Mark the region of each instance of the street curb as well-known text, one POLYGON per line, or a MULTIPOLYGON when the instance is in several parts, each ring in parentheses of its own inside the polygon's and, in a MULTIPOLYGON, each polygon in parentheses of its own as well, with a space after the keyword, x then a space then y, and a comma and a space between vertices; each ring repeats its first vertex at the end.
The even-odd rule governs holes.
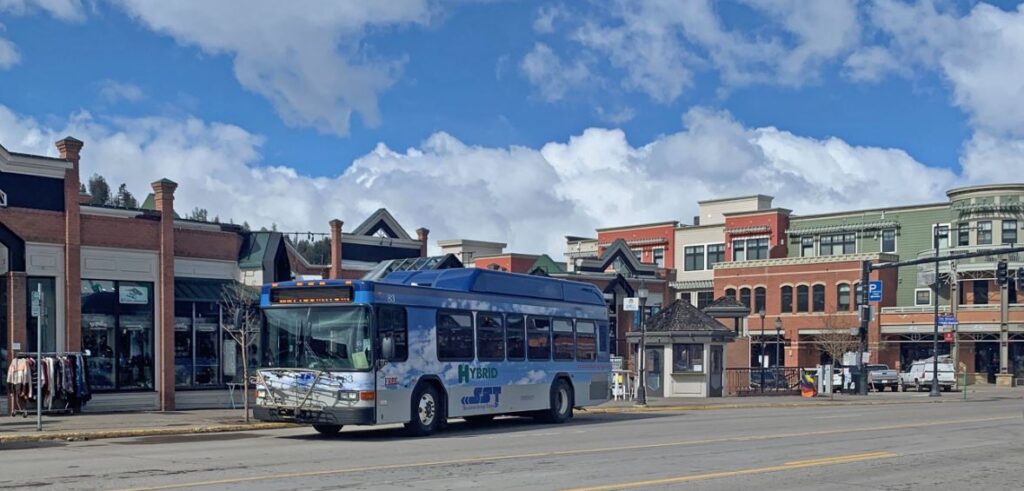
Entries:
POLYGON ((235 432, 279 429, 296 427, 289 423, 254 423, 252 424, 231 424, 168 428, 164 427, 142 428, 132 428, 105 430, 62 431, 5 435, 0 435, 0 444, 61 440, 71 441, 150 436, 159 436, 235 432))
POLYGON ((614 413, 668 412, 673 411, 704 411, 738 409, 753 409, 807 407, 820 407, 841 406, 862 405, 866 406, 933 403, 966 402, 961 400, 938 400, 927 399, 923 400, 891 401, 819 401, 772 403, 735 404, 678 405, 672 406, 653 406, 641 407, 631 406, 627 407, 589 408, 584 408, 583 412, 591 414, 614 413))

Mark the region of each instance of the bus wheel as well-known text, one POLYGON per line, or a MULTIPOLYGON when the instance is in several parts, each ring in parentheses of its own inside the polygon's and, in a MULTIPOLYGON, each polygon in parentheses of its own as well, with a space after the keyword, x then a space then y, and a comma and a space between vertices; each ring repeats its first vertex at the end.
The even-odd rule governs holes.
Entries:
POLYGON ((338 434, 342 430, 342 425, 332 425, 316 424, 312 427, 319 433, 326 436, 330 436, 338 434))
POLYGON ((411 420, 405 426, 408 431, 416 436, 424 436, 432 434, 438 429, 443 418, 443 411, 438 392, 431 384, 422 384, 414 391, 411 409, 411 420))
POLYGON ((555 380, 551 387, 550 396, 550 409, 542 412, 540 419, 545 422, 557 424, 565 422, 573 416, 573 392, 571 386, 563 379, 560 378, 555 380))

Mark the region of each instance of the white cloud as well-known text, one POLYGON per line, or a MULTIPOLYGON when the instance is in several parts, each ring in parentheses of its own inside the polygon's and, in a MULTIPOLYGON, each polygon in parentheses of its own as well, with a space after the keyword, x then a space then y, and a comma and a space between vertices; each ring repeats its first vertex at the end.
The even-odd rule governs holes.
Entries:
POLYGON ((561 17, 568 15, 563 7, 556 5, 545 5, 538 8, 537 16, 533 24, 533 31, 544 34, 548 34, 555 31, 555 22, 561 17))
POLYGON ((627 90, 639 91, 662 103, 672 102, 693 84, 694 72, 713 68, 727 86, 740 86, 758 83, 799 86, 818 78, 822 66, 857 48, 861 29, 855 0, 739 0, 757 13, 762 22, 762 27, 750 33, 729 28, 717 12, 718 4, 709 0, 696 0, 682 3, 669 0, 618 0, 612 3, 606 16, 596 15, 584 21, 570 38, 582 46, 606 56, 613 67, 624 72, 623 85, 627 90))
POLYGON ((968 113, 975 128, 993 134, 1024 136, 1024 4, 1009 12, 984 3, 977 4, 965 15, 939 8, 945 4, 923 1, 914 5, 888 0, 877 0, 872 11, 873 22, 891 37, 891 50, 901 62, 936 70, 952 84, 954 103, 968 113))
POLYGON ((564 62, 548 45, 541 43, 536 43, 533 50, 524 57, 521 63, 521 68, 529 81, 538 88, 542 97, 550 102, 562 99, 569 90, 593 82, 590 71, 585 62, 581 58, 571 62, 564 62))
POLYGON ((198 0, 182 0, 170 2, 154 2, 142 0, 119 0, 130 14, 152 30, 169 35, 182 44, 196 46, 211 54, 226 54, 233 58, 235 76, 244 87, 267 98, 286 122, 293 125, 314 127, 321 131, 342 135, 348 134, 352 112, 358 113, 365 126, 376 126, 380 121, 378 95, 393 85, 402 69, 403 59, 377 57, 364 43, 367 32, 429 22, 432 13, 427 0, 343 1, 301 2, 282 10, 280 2, 269 0, 250 1, 242 8, 231 2, 209 2, 198 0))
POLYGON ((69 22, 79 22, 85 20, 85 14, 81 0, 0 0, 0 12, 8 12, 14 15, 27 15, 40 10, 48 13, 52 16, 58 19, 69 22))
POLYGON ((858 49, 847 58, 844 63, 844 75, 854 81, 861 82, 877 82, 889 74, 903 72, 903 68, 893 55, 886 49, 879 46, 869 46, 858 49))
POLYGON ((146 97, 142 89, 136 85, 129 83, 115 81, 107 78, 99 83, 99 95, 108 102, 115 103, 123 101, 130 102, 138 102, 146 97))
POLYGON ((15 45, 10 41, 0 37, 0 69, 7 69, 19 63, 20 59, 20 54, 15 45))
POLYGON ((610 110, 606 109, 602 106, 597 106, 595 109, 597 116, 603 121, 613 125, 620 125, 629 121, 630 121, 636 117, 636 111, 631 107, 625 106, 618 109, 610 110))
POLYGON ((180 208, 205 207, 213 214, 258 226, 276 223, 280 229, 325 231, 329 219, 338 217, 353 225, 384 205, 408 228, 429 227, 432 239, 469 238, 508 242, 512 251, 561 254, 566 234, 592 234, 595 227, 689 217, 695 213, 697 200, 758 192, 778 196, 777 204, 808 213, 944 200, 944 191, 967 179, 1013 180, 1019 172, 1024 143, 1012 148, 977 138, 963 160, 963 172, 927 167, 899 149, 855 146, 835 138, 818 140, 771 127, 745 128, 728 113, 698 108, 684 114, 682 129, 635 147, 620 129, 589 128, 566 140, 533 148, 516 146, 497 148, 469 145, 446 133, 435 133, 413 149, 397 150, 381 144, 350 164, 339 161, 337 171, 318 177, 304 175, 283 163, 262 161, 262 138, 236 126, 187 118, 129 118, 98 121, 86 112, 72 115, 65 124, 53 125, 22 117, 0 105, 0 134, 7 149, 54 155, 53 141, 69 134, 84 140, 83 175, 99 172, 115 183, 126 182, 133 193, 145 195, 151 182, 165 176, 180 183, 177 202, 180 208))

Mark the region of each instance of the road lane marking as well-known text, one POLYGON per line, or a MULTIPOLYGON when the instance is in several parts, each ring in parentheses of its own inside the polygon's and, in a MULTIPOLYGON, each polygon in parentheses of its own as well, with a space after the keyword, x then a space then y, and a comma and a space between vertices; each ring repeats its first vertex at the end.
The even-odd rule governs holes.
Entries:
POLYGON ((906 424, 786 433, 732 437, 610 447, 565 450, 448 460, 431 461, 312 471, 294 472, 203 481, 186 482, 126 489, 122 491, 154 491, 172 489, 223 485, 249 482, 345 474, 363 472, 419 468, 437 466, 469 464, 559 456, 569 456, 671 447, 700 445, 735 442, 756 441, 865 432, 884 431, 970 423, 994 422, 1019 419, 1019 415, 994 417, 942 420, 906 424))
POLYGON ((786 471, 790 470, 814 467, 836 465, 897 457, 898 454, 890 452, 870 452, 819 459, 791 462, 780 465, 696 474, 686 475, 668 478, 620 483, 574 489, 570 491, 604 491, 653 486, 661 486, 701 480, 707 480, 786 471))

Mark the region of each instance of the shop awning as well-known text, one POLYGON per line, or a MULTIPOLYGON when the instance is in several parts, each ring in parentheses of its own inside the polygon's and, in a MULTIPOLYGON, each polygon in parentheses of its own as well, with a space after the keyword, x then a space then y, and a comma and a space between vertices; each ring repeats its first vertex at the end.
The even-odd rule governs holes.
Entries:
POLYGON ((226 280, 220 280, 181 278, 175 278, 175 301, 194 301, 217 302, 222 301, 222 289, 233 282, 226 280))

